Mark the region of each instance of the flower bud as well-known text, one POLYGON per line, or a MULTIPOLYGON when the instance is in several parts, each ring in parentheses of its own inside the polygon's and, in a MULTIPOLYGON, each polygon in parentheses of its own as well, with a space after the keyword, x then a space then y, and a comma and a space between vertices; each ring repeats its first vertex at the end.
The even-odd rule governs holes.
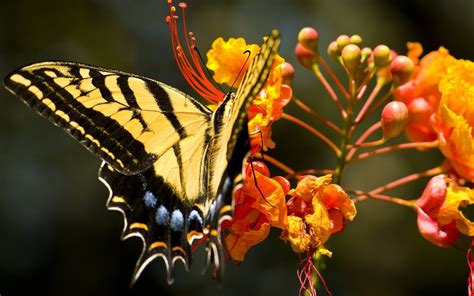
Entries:
POLYGON ((361 51, 361 63, 364 63, 372 54, 372 49, 368 47, 364 47, 361 51))
POLYGON ((410 101, 407 106, 409 114, 409 122, 412 123, 426 124, 426 123, 430 122, 430 118, 433 113, 434 113, 433 108, 428 102, 425 98, 419 97, 421 98, 417 98, 410 101))
POLYGON ((294 68, 290 63, 286 62, 284 62, 281 66, 281 71, 282 83, 290 85, 292 82, 294 78, 295 72, 294 68))
POLYGON ((411 78, 414 68, 414 64, 412 60, 406 56, 400 55, 395 58, 391 64, 390 68, 393 78, 393 82, 397 85, 402 85, 409 81, 411 78))
POLYGON ((334 60, 337 61, 341 53, 338 48, 337 43, 338 42, 334 41, 330 43, 327 50, 328 55, 334 60))
POLYGON ((297 59, 300 64, 306 68, 312 69, 311 68, 312 66, 318 62, 318 54, 306 48, 300 43, 296 44, 295 53, 297 59))
POLYGON ((361 36, 357 35, 353 35, 350 37, 350 41, 352 44, 359 45, 362 43, 362 39, 361 36))
POLYGON ((401 102, 396 101, 392 101, 385 106, 382 112, 381 117, 382 126, 384 138, 387 139, 393 138, 399 135, 403 130, 408 120, 408 110, 405 104, 401 102))
POLYGON ((379 67, 383 67, 387 66, 390 62, 390 57, 391 53, 389 48, 387 46, 383 45, 379 45, 373 50, 374 60, 375 66, 379 67))
POLYGON ((301 29, 298 35, 298 42, 305 48, 316 52, 318 47, 319 38, 319 34, 318 33, 314 28, 310 27, 306 27, 302 29, 301 29))
POLYGON ((341 53, 342 59, 344 65, 351 74, 354 74, 358 69, 360 64, 361 58, 361 53, 360 49, 357 45, 353 44, 348 44, 350 45, 345 46, 341 53))
POLYGON ((346 35, 341 35, 337 37, 336 41, 338 50, 341 52, 342 52, 343 48, 347 45, 351 43, 350 37, 346 35))

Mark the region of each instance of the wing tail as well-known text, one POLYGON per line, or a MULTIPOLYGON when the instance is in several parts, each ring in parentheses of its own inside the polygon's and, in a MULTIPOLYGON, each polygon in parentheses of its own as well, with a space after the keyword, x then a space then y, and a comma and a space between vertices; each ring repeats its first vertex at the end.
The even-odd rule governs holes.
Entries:
POLYGON ((143 251, 137 262, 132 279, 132 284, 137 280, 147 265, 158 258, 163 259, 167 270, 167 280, 170 285, 173 281, 173 266, 178 261, 184 262, 185 269, 189 269, 192 261, 191 256, 191 244, 194 239, 203 238, 203 230, 204 218, 199 207, 183 203, 173 189, 163 181, 161 177, 155 175, 153 168, 148 169, 142 173, 134 175, 124 175, 114 170, 111 166, 104 162, 99 171, 99 178, 109 190, 110 194, 107 204, 108 209, 122 212, 124 216, 124 227, 121 239, 137 236, 143 241, 143 251))

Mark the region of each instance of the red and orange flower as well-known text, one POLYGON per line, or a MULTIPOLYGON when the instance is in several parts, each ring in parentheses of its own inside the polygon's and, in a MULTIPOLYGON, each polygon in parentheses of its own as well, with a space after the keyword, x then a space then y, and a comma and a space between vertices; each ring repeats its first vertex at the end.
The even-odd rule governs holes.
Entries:
POLYGON ((437 134, 441 151, 450 162, 458 175, 474 183, 474 63, 466 60, 458 60, 452 59, 446 63, 447 68, 446 74, 440 82, 439 87, 441 94, 439 110, 433 119, 433 123, 434 129, 437 134))
POLYGON ((418 214, 418 227, 421 234, 425 239, 438 246, 443 247, 448 247, 453 246, 462 234, 469 236, 474 236, 474 223, 465 217, 460 208, 465 207, 474 203, 474 190, 466 187, 462 187, 448 180, 445 175, 441 174, 434 177, 430 180, 420 198, 416 201, 416 205, 418 214))
POLYGON ((271 227, 276 227, 284 230, 288 225, 287 214, 286 201, 285 197, 289 189, 290 185, 288 181, 282 177, 278 177, 270 178, 268 169, 263 162, 253 162, 253 171, 251 165, 246 165, 243 184, 234 190, 234 212, 232 221, 227 221, 223 223, 222 227, 226 233, 225 238, 225 243, 231 259, 237 261, 243 261, 246 254, 251 247, 263 241, 268 236, 271 227))
POLYGON ((405 131, 406 135, 411 142, 421 142, 432 141, 436 139, 436 134, 430 122, 431 115, 437 112, 441 96, 441 94, 438 88, 439 83, 446 73, 448 62, 454 59, 445 48, 441 47, 436 51, 431 52, 419 60, 419 56, 422 54, 423 50, 419 43, 408 43, 409 51, 407 55, 414 61, 415 67, 412 78, 409 82, 397 88, 394 94, 394 99, 402 102, 407 105, 409 113, 409 120, 406 126, 405 131))
POLYGON ((300 178, 296 188, 289 191, 289 195, 293 197, 287 202, 288 212, 288 228, 282 233, 281 238, 289 242, 293 250, 297 253, 306 252, 316 250, 331 257, 331 252, 323 246, 331 236, 343 230, 346 220, 352 221, 356 214, 356 209, 354 204, 348 195, 339 185, 331 184, 332 178, 331 174, 320 177, 310 176, 305 176, 300 178))

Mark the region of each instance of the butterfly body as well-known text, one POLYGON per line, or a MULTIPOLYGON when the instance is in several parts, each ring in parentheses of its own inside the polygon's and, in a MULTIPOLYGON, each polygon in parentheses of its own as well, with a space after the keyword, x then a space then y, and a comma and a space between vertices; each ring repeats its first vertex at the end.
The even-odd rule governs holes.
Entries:
POLYGON ((274 31, 262 46, 262 50, 248 70, 235 96, 229 94, 214 112, 195 100, 176 89, 157 81, 136 75, 89 65, 67 62, 45 62, 32 64, 16 70, 6 77, 5 86, 38 113, 63 129, 91 152, 101 158, 103 162, 99 170, 99 178, 111 192, 106 207, 123 212, 125 223, 122 238, 137 236, 143 240, 143 250, 134 272, 133 281, 137 279, 145 267, 157 257, 163 258, 168 271, 168 282, 172 282, 171 269, 177 260, 182 260, 188 269, 191 262, 191 244, 197 239, 208 239, 208 260, 213 262, 217 270, 222 271, 223 250, 220 231, 220 223, 231 215, 232 192, 235 180, 241 170, 243 161, 249 150, 246 110, 265 82, 279 42, 278 32, 274 31))

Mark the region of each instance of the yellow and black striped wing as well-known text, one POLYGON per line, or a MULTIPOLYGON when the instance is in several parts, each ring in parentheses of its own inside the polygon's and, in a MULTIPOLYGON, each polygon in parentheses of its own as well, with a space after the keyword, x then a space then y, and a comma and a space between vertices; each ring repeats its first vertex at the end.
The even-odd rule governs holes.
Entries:
MULTIPOLYGON (((7 89, 19 97, 30 107, 43 116, 64 129, 90 151, 104 160, 120 173, 127 175, 139 173, 150 167, 165 154, 164 160, 171 161, 170 153, 178 155, 174 161, 178 161, 180 142, 199 141, 193 145, 204 146, 204 135, 195 135, 207 129, 212 111, 174 88, 153 80, 135 75, 83 64, 53 61, 32 64, 15 71, 7 76, 4 83, 7 89)), ((177 180, 174 185, 181 187, 182 180, 177 180)))

